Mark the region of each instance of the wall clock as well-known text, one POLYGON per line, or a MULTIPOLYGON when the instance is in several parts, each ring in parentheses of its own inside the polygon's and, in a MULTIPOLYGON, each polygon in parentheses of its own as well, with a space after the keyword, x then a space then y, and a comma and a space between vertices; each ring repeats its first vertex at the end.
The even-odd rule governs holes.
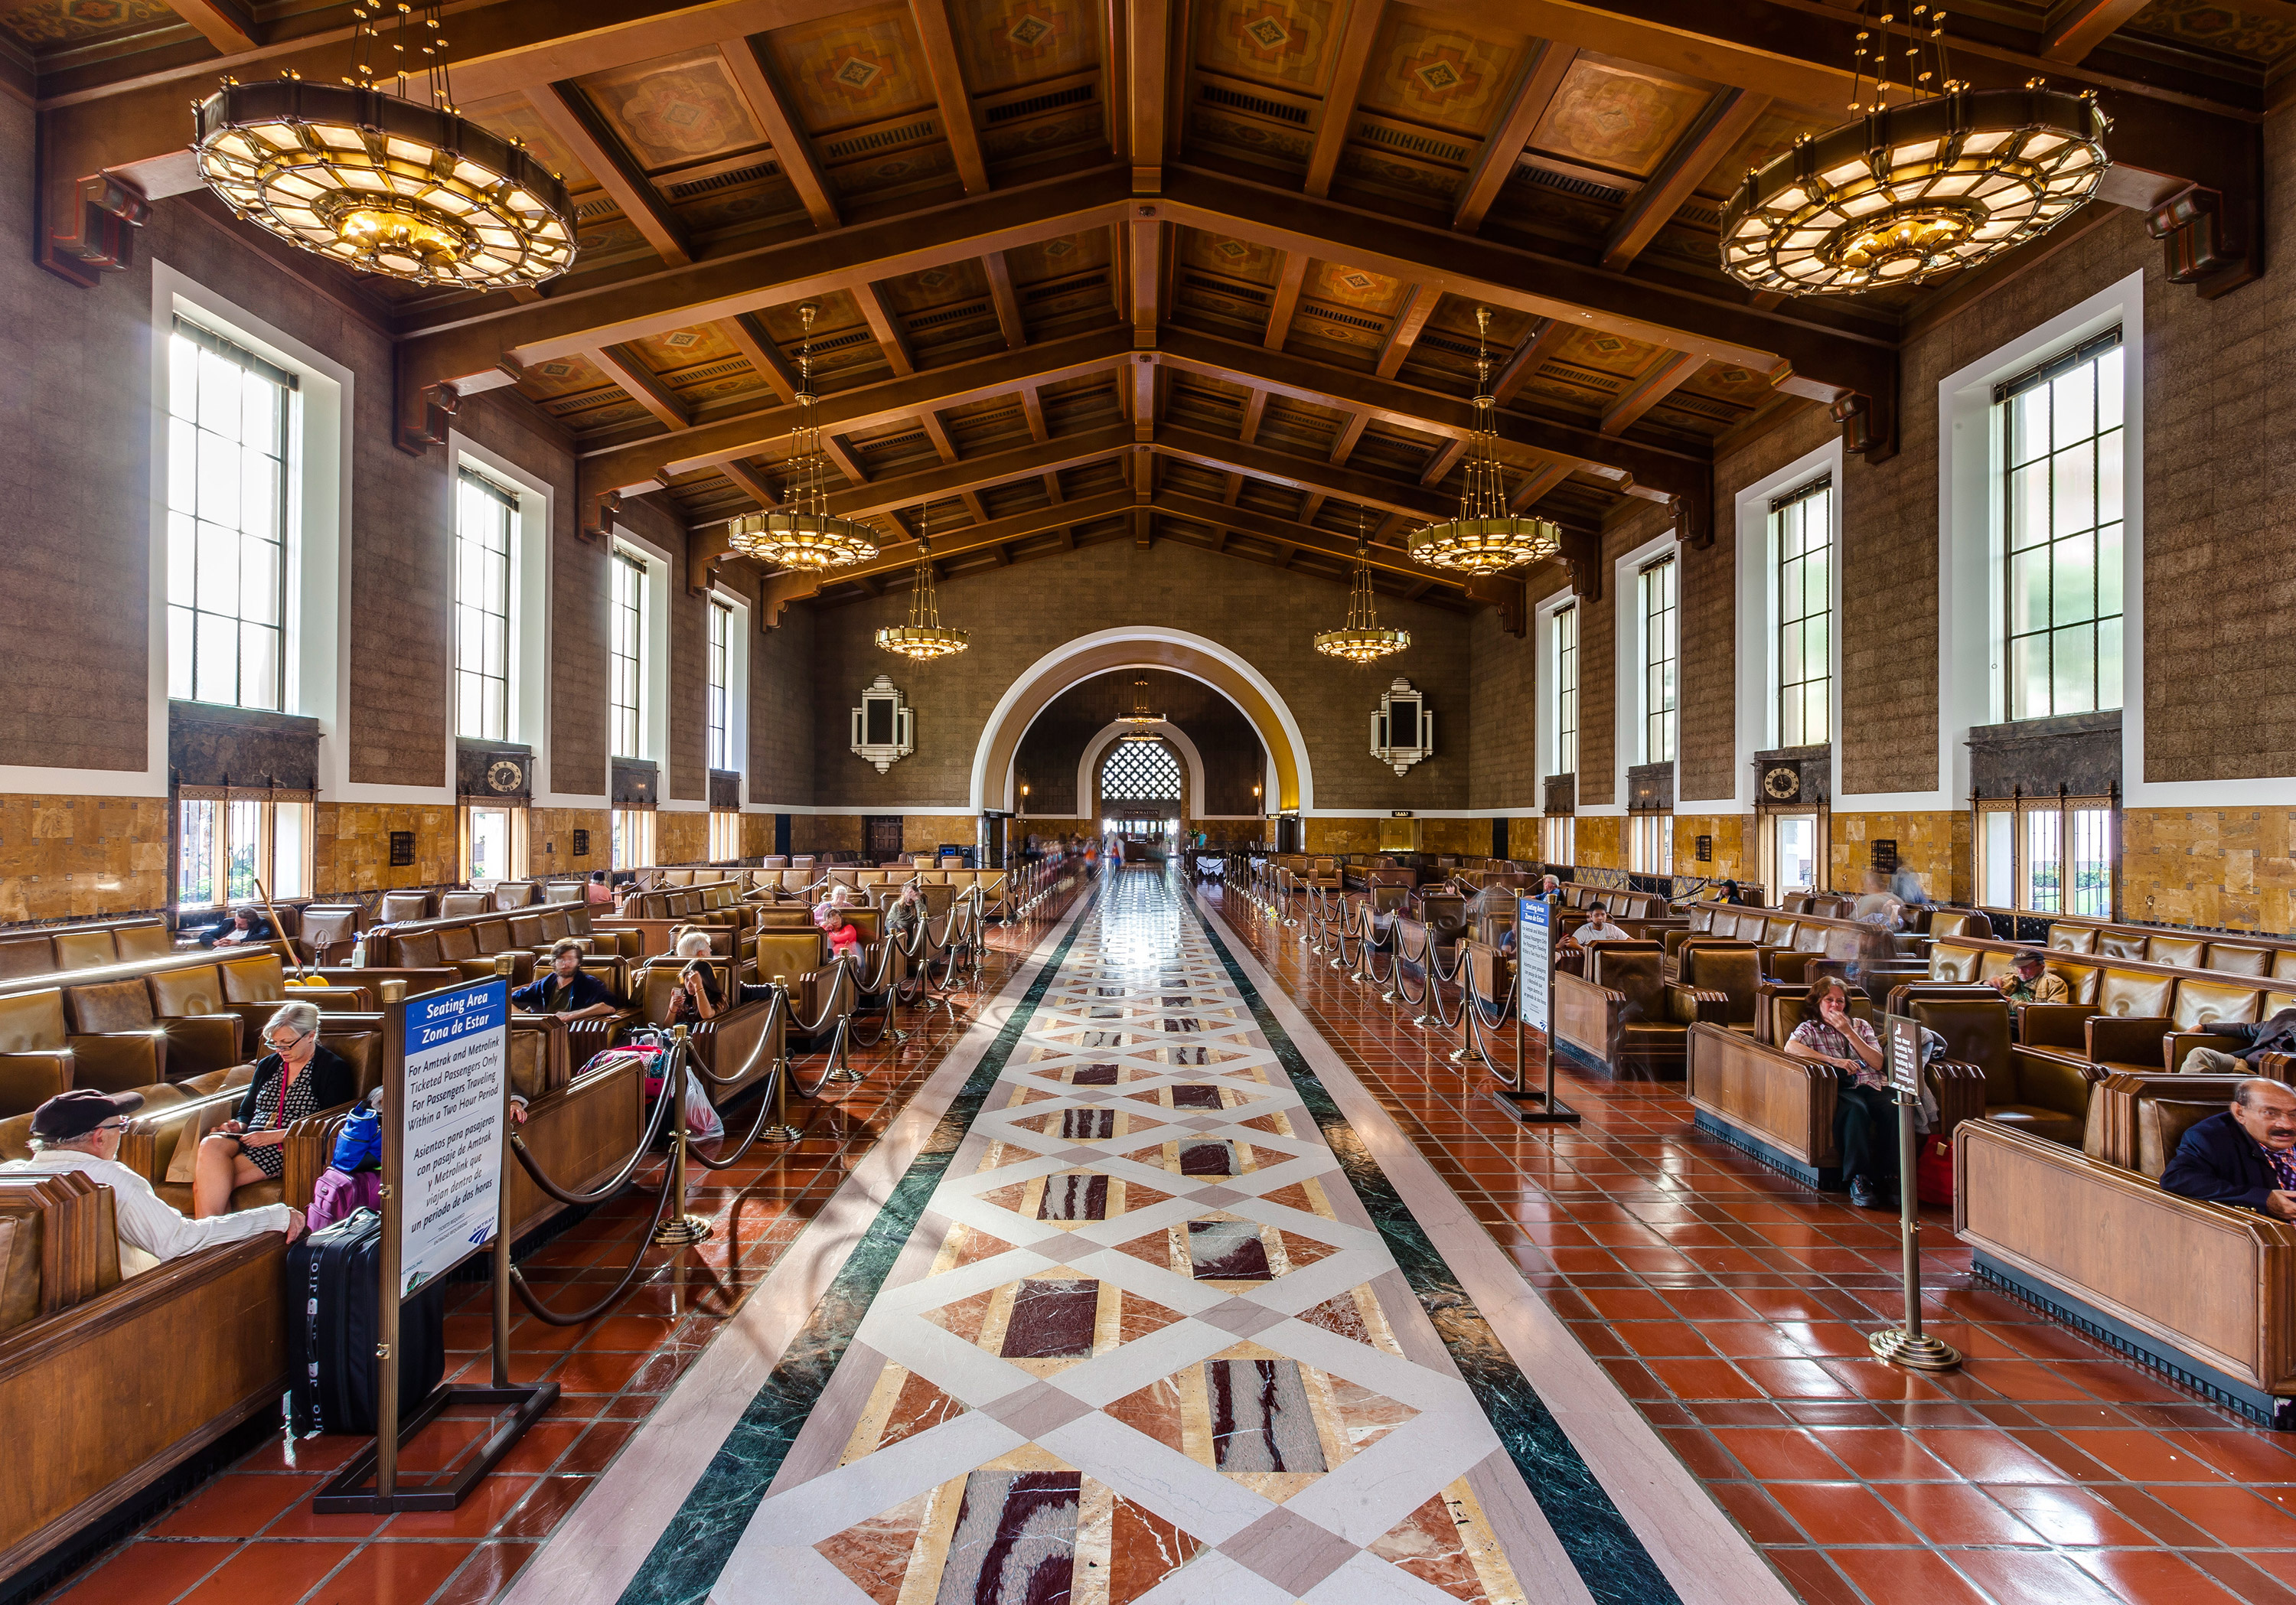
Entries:
POLYGON ((1769 766, 1762 774, 1760 784, 1765 797, 1773 801, 1786 802, 1799 800, 1801 788, 1801 774, 1799 766, 1792 763, 1769 766))
POLYGON ((525 777, 521 765, 508 759, 497 759, 488 766, 485 773, 485 782, 489 790, 498 795, 512 794, 524 790, 525 777))

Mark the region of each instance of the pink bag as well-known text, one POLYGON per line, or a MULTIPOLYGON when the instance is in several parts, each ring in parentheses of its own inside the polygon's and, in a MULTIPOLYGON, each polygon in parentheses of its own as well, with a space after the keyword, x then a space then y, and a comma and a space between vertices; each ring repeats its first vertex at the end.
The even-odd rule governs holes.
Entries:
POLYGON ((380 1209, 380 1173, 375 1171, 346 1172, 331 1167, 324 1171, 315 1183, 312 1200, 306 1212, 307 1229, 315 1232, 355 1213, 358 1208, 380 1209))

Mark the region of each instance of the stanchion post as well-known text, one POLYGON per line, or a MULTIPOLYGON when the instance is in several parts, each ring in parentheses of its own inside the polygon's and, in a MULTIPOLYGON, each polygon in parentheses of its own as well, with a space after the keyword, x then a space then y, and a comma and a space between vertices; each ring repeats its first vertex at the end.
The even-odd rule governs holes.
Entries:
POLYGON ((709 1221, 685 1211, 687 1191, 687 1125, 685 1114, 690 1064, 690 1028, 681 1025, 673 1028, 673 1038, 663 1095, 672 1100, 670 1117, 672 1148, 664 1185, 674 1188, 673 1203, 652 1234, 652 1241, 660 1246, 684 1247, 705 1241, 713 1234, 709 1221))
POLYGON ((1922 1027, 1911 1016, 1885 1016, 1886 1050, 1898 1114, 1904 1322, 1873 1333, 1868 1342, 1874 1355, 1883 1361, 1923 1372, 1942 1372, 1958 1369, 1964 1358, 1956 1349, 1923 1330, 1919 1255, 1920 1225, 1915 1171, 1915 1119, 1919 1108, 1922 1027))

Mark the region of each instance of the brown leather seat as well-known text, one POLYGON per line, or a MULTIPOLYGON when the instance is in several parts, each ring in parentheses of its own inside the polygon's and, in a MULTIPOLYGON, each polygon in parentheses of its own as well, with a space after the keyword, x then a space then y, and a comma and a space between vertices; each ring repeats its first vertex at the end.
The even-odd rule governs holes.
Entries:
POLYGON ((72 1085, 75 1057, 68 1045, 62 989, 52 988, 0 997, 0 1118, 26 1113, 72 1085))
POLYGON ((480 914, 489 911, 493 905, 492 891, 453 890, 440 894, 439 913, 440 918, 454 918, 480 914))
MULTIPOLYGON (((227 1067, 240 1060, 241 1022, 236 1015, 217 1011, 220 1000, 209 966, 170 975, 168 996, 193 1006, 202 1002, 208 1006, 196 1015, 163 1019, 155 1011, 152 986, 146 977, 65 988, 67 1013, 76 1036, 121 1038, 141 1036, 159 1036, 166 1044, 162 1072, 153 1081, 199 1074, 227 1067)), ((127 1091, 126 1086, 107 1085, 102 1091, 127 1091)), ((83 1065, 80 1074, 96 1073, 83 1065)))
POLYGON ((2147 1097, 2139 1100, 2136 1106, 2137 1169, 2151 1179, 2159 1180, 2187 1129, 2213 1115, 2226 1111, 2227 1100, 2200 1101, 2147 1097))
POLYGON ((2028 1130, 2036 1135, 2076 1147, 2081 1143, 2086 1127, 2089 1089, 2094 1075, 2055 1058, 2021 1052, 2010 1042, 2010 1008, 2005 1001, 1916 996, 1907 1001, 1911 1016, 1945 1038, 1944 1059, 1972 1068, 1982 1075, 1981 1103, 1972 1085, 1968 1101, 1956 1107, 1951 1086, 1939 1088, 1947 1129, 1961 1118, 1979 1117, 2028 1130))
POLYGON ((1750 944, 1726 943, 1711 938, 1680 950, 1677 979, 1667 987, 1669 1015, 1684 1027, 1702 1020, 1751 1034, 1754 1028, 1757 995, 1761 978, 1756 949, 1750 944))
POLYGON ((430 892, 398 891, 385 893, 381 901, 377 917, 382 923, 425 921, 435 916, 436 911, 433 896, 430 892))

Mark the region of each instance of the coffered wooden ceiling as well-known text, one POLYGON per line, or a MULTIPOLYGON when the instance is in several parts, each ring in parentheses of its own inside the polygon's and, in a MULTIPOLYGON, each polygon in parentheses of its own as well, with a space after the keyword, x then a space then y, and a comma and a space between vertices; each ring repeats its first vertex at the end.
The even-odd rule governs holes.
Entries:
MULTIPOLYGON (((2104 202, 2001 265, 1959 281, 1825 302, 1751 296, 1715 266, 1720 206, 1741 174, 1841 115, 1857 6, 1834 0, 1488 0, 1439 7, 1376 0, 742 0, 663 7, 631 0, 496 0, 448 11, 456 90, 468 114, 538 152, 568 180, 581 223, 577 271, 538 293, 469 295, 359 278, 281 249, 280 258, 397 339, 401 446, 423 450, 471 393, 508 389, 554 423, 580 456, 584 526, 597 530, 619 495, 664 495, 714 557, 728 516, 779 503, 793 417, 802 302, 819 307, 813 357, 839 512, 872 519, 894 539, 882 561, 829 585, 778 577, 776 600, 856 598, 901 581, 924 516, 946 572, 1109 539, 1186 541, 1295 570, 1342 577, 1358 529, 1373 537, 1382 589, 1521 616, 1519 583, 1458 584, 1404 557, 1404 530, 1455 505, 1473 390, 1477 307, 1488 307, 1513 503, 1562 523, 1587 589, 1600 528, 1643 498, 1670 503, 1690 539, 1710 536, 1714 452, 1809 405, 1832 405, 1856 451, 1893 450, 1898 346, 2124 205, 2146 211, 2177 275, 2213 296, 2253 278, 2260 119, 2296 82, 2296 3, 1974 0, 1953 17, 1954 70, 1989 88, 2033 77, 2098 90, 2117 124, 2104 202)), ((38 0, 0 13, 0 67, 43 113, 41 260, 91 287, 130 250, 141 204, 194 190, 184 103, 225 71, 338 78, 348 57, 344 6, 212 0, 38 0)))

